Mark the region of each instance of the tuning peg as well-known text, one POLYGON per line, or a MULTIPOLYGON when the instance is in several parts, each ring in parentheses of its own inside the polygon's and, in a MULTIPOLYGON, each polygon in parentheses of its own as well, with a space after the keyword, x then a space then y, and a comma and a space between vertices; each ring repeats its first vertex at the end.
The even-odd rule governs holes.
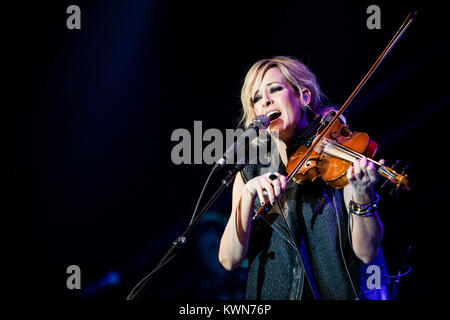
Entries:
POLYGON ((401 175, 405 175, 407 168, 408 170, 408 165, 405 165, 402 170, 402 171, 401 175))
MULTIPOLYGON (((390 192, 390 196, 393 198, 397 196, 398 194, 398 192, 401 186, 399 183, 396 188, 392 189, 390 192)), ((406 171, 408 167, 408 165, 405 165, 402 170, 401 175, 406 177, 407 176, 406 171)))
POLYGON ((396 162, 390 167, 394 170, 396 166, 400 163, 400 160, 396 160, 396 162))
MULTIPOLYGON (((389 180, 387 179, 386 179, 381 186, 381 189, 384 189, 388 184, 389 180)), ((391 167, 392 170, 394 170, 396 166, 400 163, 400 160, 396 160, 396 161, 391 167)))

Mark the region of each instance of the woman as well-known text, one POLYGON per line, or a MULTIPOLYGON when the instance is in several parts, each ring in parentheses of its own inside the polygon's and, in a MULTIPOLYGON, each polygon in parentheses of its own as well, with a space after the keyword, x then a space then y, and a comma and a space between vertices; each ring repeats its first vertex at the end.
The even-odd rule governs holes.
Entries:
POLYGON ((243 109, 243 121, 246 125, 256 116, 263 114, 279 116, 271 121, 268 131, 278 137, 277 143, 280 160, 278 168, 268 165, 249 165, 235 178, 232 200, 232 212, 221 239, 219 257, 221 264, 228 270, 234 270, 247 256, 249 260, 249 269, 246 298, 252 299, 353 299, 384 292, 379 285, 373 290, 366 289, 367 275, 365 265, 374 264, 386 275, 386 269, 380 247, 383 236, 383 227, 376 210, 377 197, 373 188, 379 177, 374 164, 363 159, 354 163, 347 173, 349 183, 343 190, 334 190, 318 179, 314 183, 294 184, 286 185, 286 166, 289 156, 314 133, 323 115, 331 110, 322 105, 323 96, 314 75, 305 65, 294 59, 282 56, 257 61, 247 73, 241 93, 243 109), (252 215, 265 201, 265 193, 273 206, 266 216, 252 222, 252 215), (363 217, 357 210, 366 210, 363 217))

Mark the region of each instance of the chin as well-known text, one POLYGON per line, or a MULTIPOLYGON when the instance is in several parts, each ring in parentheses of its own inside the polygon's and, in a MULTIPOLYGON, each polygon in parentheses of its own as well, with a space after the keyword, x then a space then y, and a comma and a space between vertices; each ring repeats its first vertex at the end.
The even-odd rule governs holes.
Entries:
POLYGON ((281 121, 277 121, 276 123, 272 124, 269 127, 269 132, 278 131, 278 134, 280 137, 284 135, 288 134, 288 128, 286 128, 285 123, 281 121))
POLYGON ((287 137, 288 133, 282 128, 270 128, 270 133, 275 136, 276 135, 279 139, 284 141, 285 140, 289 137, 287 137))
POLYGON ((276 131, 279 136, 282 132, 283 130, 284 129, 277 126, 270 126, 269 128, 269 132, 273 134, 274 134, 276 131))

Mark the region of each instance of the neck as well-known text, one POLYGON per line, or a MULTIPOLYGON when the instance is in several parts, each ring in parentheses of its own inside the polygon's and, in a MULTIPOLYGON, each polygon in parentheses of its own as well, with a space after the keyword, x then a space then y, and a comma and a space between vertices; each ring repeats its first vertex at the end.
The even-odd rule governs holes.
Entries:
POLYGON ((296 128, 293 134, 289 138, 284 141, 286 145, 286 150, 289 157, 291 157, 289 156, 297 150, 292 150, 292 143, 295 137, 301 133, 307 126, 308 128, 309 123, 305 113, 304 112, 302 117, 297 124, 296 128))

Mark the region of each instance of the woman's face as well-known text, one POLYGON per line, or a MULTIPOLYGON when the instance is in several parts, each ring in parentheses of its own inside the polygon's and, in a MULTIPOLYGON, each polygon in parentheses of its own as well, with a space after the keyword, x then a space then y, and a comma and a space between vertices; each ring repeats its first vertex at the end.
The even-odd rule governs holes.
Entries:
MULTIPOLYGON (((300 96, 288 83, 278 68, 275 67, 268 70, 265 74, 260 84, 255 84, 253 91, 253 103, 256 116, 263 114, 272 118, 273 116, 280 115, 276 119, 271 121, 269 128, 270 133, 278 129, 279 138, 284 141, 289 140, 294 134, 297 127, 300 129, 307 126, 306 117, 302 117, 301 106, 302 104, 300 96)), ((305 98, 305 102, 308 103, 309 97, 309 89, 303 92, 305 98)))

